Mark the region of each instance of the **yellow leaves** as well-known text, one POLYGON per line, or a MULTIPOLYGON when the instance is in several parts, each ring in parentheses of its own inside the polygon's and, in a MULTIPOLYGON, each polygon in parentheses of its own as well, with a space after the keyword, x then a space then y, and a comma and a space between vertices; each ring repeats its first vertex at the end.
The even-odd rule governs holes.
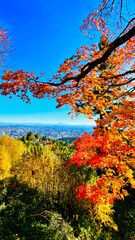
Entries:
POLYGON ((116 173, 115 172, 113 169, 109 168, 108 170, 107 168, 106 174, 108 177, 112 176, 116 173))
POLYGON ((29 149, 29 150, 23 157, 23 161, 18 166, 18 170, 19 178, 20 178, 22 182, 27 182, 27 184, 31 187, 37 188, 42 191, 50 192, 50 196, 52 194, 56 195, 57 190, 60 179, 59 178, 59 174, 58 169, 62 168, 61 167, 61 164, 59 159, 53 154, 52 153, 51 148, 45 145, 42 149, 42 153, 40 153, 38 149, 34 148, 29 149))
POLYGON ((10 170, 12 165, 11 164, 11 157, 6 148, 4 147, 6 146, 0 146, 0 180, 1 180, 10 176, 10 170))
POLYGON ((6 150, 9 154, 11 158, 11 162, 13 168, 19 160, 26 149, 25 145, 20 141, 18 140, 16 140, 7 136, 7 135, 0 137, 0 144, 1 146, 5 146, 6 150))
POLYGON ((102 199, 102 200, 101 204, 96 205, 95 208, 96 217, 94 218, 97 219, 100 223, 101 221, 101 225, 102 223, 106 226, 108 226, 112 228, 116 231, 118 230, 118 228, 114 221, 113 222, 112 215, 114 211, 112 207, 113 206, 104 200, 106 199, 102 199))
POLYGON ((18 235, 17 233, 15 236, 15 239, 17 240, 21 240, 21 239, 18 235))
POLYGON ((85 59, 85 57, 83 56, 81 56, 81 59, 85 59))
POLYGON ((134 180, 133 175, 133 171, 131 169, 127 169, 127 171, 125 173, 125 177, 127 177, 132 183, 133 178, 134 180))
POLYGON ((129 195, 127 191, 124 189, 120 190, 122 191, 123 197, 122 197, 124 201, 124 197, 125 197, 129 195))
POLYGON ((78 220, 78 215, 73 214, 73 218, 76 220, 78 220))
POLYGON ((0 179, 11 176, 11 174, 13 174, 15 168, 17 163, 19 162, 21 157, 25 150, 26 149, 24 145, 21 141, 16 140, 5 135, 5 136, 0 137, 0 172, 0 179))

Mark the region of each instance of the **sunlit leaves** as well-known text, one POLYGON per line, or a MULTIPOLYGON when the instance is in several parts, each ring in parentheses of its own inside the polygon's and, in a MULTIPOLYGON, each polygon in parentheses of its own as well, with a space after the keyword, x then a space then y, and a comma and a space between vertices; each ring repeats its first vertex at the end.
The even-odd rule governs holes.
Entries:
POLYGON ((20 161, 22 155, 26 149, 23 143, 14 139, 11 138, 5 135, 6 136, 0 137, 0 172, 0 179, 1 179, 8 177, 13 175, 16 167, 16 166, 20 161))
POLYGON ((5 147, 6 146, 0 146, 0 180, 1 180, 10 176, 11 164, 11 159, 10 155, 7 151, 5 147))
MULTIPOLYGON (((134 189, 135 185, 134 175, 135 167, 135 105, 134 101, 135 95, 135 68, 134 59, 135 55, 134 48, 135 43, 134 30, 134 18, 130 20, 124 30, 113 40, 113 36, 110 29, 107 28, 107 23, 106 19, 102 17, 103 10, 106 11, 109 1, 103 1, 103 5, 99 5, 99 9, 89 15, 80 29, 89 37, 94 36, 90 29, 95 29, 99 36, 101 31, 100 44, 93 42, 92 46, 82 46, 76 50, 76 54, 64 60, 63 64, 61 64, 56 74, 47 82, 44 81, 45 77, 42 72, 40 78, 34 76, 33 72, 29 73, 22 70, 15 71, 5 71, 2 77, 3 82, 0 86, 1 94, 11 96, 15 94, 27 103, 30 102, 29 91, 34 97, 42 99, 46 97, 51 98, 56 98, 58 104, 57 107, 62 107, 68 104, 71 108, 70 112, 76 115, 80 113, 91 119, 96 115, 96 126, 92 135, 85 134, 75 142, 76 149, 68 164, 75 163, 78 167, 85 166, 89 164, 93 170, 100 171, 99 177, 95 183, 90 183, 86 185, 82 185, 76 189, 78 198, 84 198, 90 201, 95 206, 95 210, 101 217, 102 222, 112 225, 111 219, 107 215, 107 211, 111 214, 111 206, 116 199, 122 199, 128 194, 126 187, 130 186, 134 189)), ((58 169, 54 162, 53 157, 49 151, 49 158, 43 154, 42 158, 39 157, 37 161, 29 154, 30 161, 26 158, 22 165, 24 181, 30 176, 30 184, 35 187, 40 186, 48 180, 51 184, 55 174, 54 169, 58 169), (48 170, 45 166, 49 165, 48 170)), ((111 14, 113 10, 113 4, 110 13, 111 14)), ((5 37, 2 38, 7 41, 5 37)))

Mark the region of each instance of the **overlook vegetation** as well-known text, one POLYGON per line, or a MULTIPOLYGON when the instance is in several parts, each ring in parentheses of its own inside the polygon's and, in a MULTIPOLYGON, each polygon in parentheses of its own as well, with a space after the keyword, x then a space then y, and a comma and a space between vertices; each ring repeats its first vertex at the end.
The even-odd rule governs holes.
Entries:
MULTIPOLYGON (((0 162, 1 169, 0 174, 0 233, 0 240, 13 239, 34 239, 91 239, 133 239, 135 222, 135 191, 128 186, 129 195, 122 200, 115 201, 114 206, 110 212, 109 206, 100 205, 100 211, 95 212, 93 205, 89 203, 89 200, 81 199, 76 199, 76 191, 73 189, 83 184, 93 185, 99 177, 97 169, 92 170, 89 165, 78 168, 75 164, 67 165, 66 164, 73 154, 74 150, 71 144, 65 145, 58 141, 51 141, 51 145, 37 145, 31 138, 28 145, 19 140, 16 140, 5 135, 6 136, 0 137, 0 149, 1 153, 0 162), (111 220, 112 226, 107 225, 111 220)), ((46 141, 50 141, 47 138, 43 137, 46 141)))
MULTIPOLYGON (((10 98, 15 95, 30 104, 30 96, 40 99, 49 98, 55 98, 58 104, 57 109, 67 105, 71 107, 70 113, 76 116, 81 113, 90 119, 96 118, 96 125, 91 136, 86 132, 72 144, 59 141, 52 141, 44 136, 44 145, 38 134, 34 135, 30 132, 20 140, 15 140, 6 136, 0 137, 0 229, 0 239, 70 239, 94 239, 101 240, 105 239, 120 240, 135 239, 135 100, 135 64, 134 60, 135 54, 134 48, 135 44, 135 21, 134 12, 129 12, 129 1, 123 0, 102 0, 102 4, 96 7, 96 11, 90 12, 80 29, 87 37, 100 36, 99 42, 94 42, 89 46, 81 46, 77 49, 76 54, 64 60, 56 73, 49 80, 45 80, 45 75, 42 71, 37 77, 32 73, 21 70, 5 70, 0 86, 1 94, 10 98)), ((6 30, 0 29, 0 60, 2 65, 5 54, 9 54, 10 44, 6 34, 6 30)))

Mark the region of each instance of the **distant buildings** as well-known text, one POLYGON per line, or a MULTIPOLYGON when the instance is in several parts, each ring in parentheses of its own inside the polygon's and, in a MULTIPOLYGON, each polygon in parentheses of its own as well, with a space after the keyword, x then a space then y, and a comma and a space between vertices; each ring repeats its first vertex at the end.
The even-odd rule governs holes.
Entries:
POLYGON ((64 137, 75 137, 82 136, 83 133, 86 132, 91 135, 93 131, 93 127, 91 126, 52 126, 40 126, 14 125, 0 125, 0 136, 2 136, 6 134, 14 138, 19 138, 23 136, 23 135, 27 135, 28 132, 32 131, 34 135, 38 133, 41 137, 44 136, 46 136, 51 139, 58 139, 64 137))

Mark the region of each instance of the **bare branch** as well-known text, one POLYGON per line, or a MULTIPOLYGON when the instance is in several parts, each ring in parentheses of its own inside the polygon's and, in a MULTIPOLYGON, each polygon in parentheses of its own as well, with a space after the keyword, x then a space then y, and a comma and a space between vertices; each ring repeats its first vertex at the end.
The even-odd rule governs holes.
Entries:
POLYGON ((135 20, 135 18, 132 18, 128 23, 127 25, 117 38, 118 38, 123 34, 130 24, 132 22, 135 20))
POLYGON ((37 216, 45 218, 48 222, 49 220, 44 214, 44 212, 41 213, 37 214, 39 213, 31 215, 31 217, 36 217, 37 216))
POLYGON ((110 15, 112 13, 114 6, 115 0, 113 0, 111 8, 111 10, 110 15))
POLYGON ((121 21, 122 13, 122 6, 123 0, 121 0, 120 13, 120 19, 121 21))
POLYGON ((46 210, 41 213, 39 213, 31 215, 31 217, 34 217, 39 216, 44 218, 48 221, 50 220, 44 215, 52 216, 52 213, 50 211, 46 210))

